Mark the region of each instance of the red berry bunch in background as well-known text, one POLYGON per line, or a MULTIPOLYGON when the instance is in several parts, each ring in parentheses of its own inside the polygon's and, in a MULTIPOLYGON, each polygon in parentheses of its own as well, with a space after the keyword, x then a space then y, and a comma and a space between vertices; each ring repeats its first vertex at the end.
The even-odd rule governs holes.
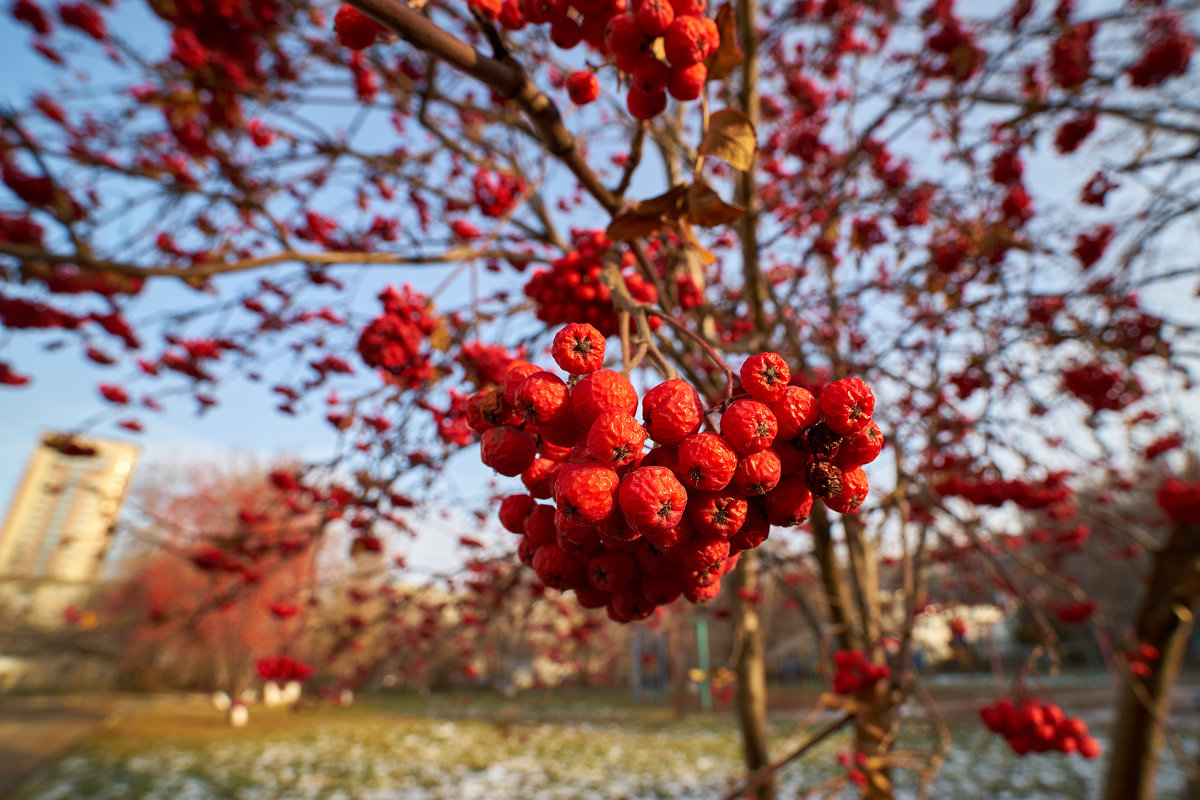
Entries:
POLYGON ((334 24, 337 37, 340 44, 354 50, 362 50, 374 44, 379 35, 386 32, 384 27, 352 6, 342 3, 335 15, 334 24))
POLYGON ((980 718, 989 731, 1004 736, 1013 750, 1019 755, 1057 751, 1066 754, 1077 752, 1088 759, 1096 759, 1101 753, 1100 743, 1090 735, 1087 724, 1080 718, 1068 717, 1058 705, 1044 703, 1037 698, 1028 698, 1019 706, 1006 699, 980 709, 980 718))
POLYGON ((863 652, 842 650, 835 653, 834 660, 836 669, 832 684, 835 693, 841 695, 861 695, 869 693, 876 685, 890 677, 890 670, 888 666, 871 663, 863 652))
POLYGON ((789 386, 790 372, 780 355, 765 352, 749 359, 741 372, 750 396, 735 398, 721 414, 720 432, 702 431, 707 412, 697 390, 683 379, 667 380, 644 393, 640 423, 638 392, 623 374, 602 368, 606 337, 589 323, 571 323, 557 333, 551 351, 557 365, 571 376, 569 382, 527 361, 514 362, 500 387, 475 394, 468 406, 468 422, 481 435, 482 462, 506 476, 520 476, 528 492, 506 496, 498 510, 502 526, 522 537, 517 553, 548 587, 574 591, 585 608, 606 607, 611 618, 621 623, 641 619, 682 596, 695 603, 717 596, 722 575, 733 569, 739 553, 765 542, 772 524, 789 527, 805 522, 814 500, 803 467, 823 462, 821 496, 831 508, 855 510, 868 490, 860 465, 876 457, 882 442, 871 420, 874 398, 862 382, 833 382, 821 394, 826 410, 805 390, 789 386), (819 454, 813 457, 806 436, 824 422, 822 415, 848 434, 820 434, 819 454), (850 441, 848 460, 834 460, 842 440, 850 441), (765 400, 773 399, 783 417, 782 423, 765 400))
POLYGON ((378 296, 384 305, 384 313, 376 318, 362 331, 357 348, 360 355, 367 365, 382 371, 390 382, 405 388, 416 388, 433 376, 434 372, 430 357, 429 335, 437 328, 437 318, 432 312, 432 305, 425 296, 406 285, 400 291, 390 285, 378 296))
MULTIPOLYGON (((537 304, 537 318, 550 325, 579 321, 594 325, 605 337, 617 334, 617 316, 612 306, 610 289, 601 282, 602 265, 601 260, 611 243, 601 230, 575 232, 573 251, 552 262, 551 268, 538 270, 524 287, 525 294, 537 304)), ((633 254, 626 252, 623 268, 626 283, 635 301, 657 303, 658 293, 654 286, 646 281, 633 268, 633 254)), ((661 325, 661 320, 653 317, 651 324, 654 329, 661 325)))
POLYGON ((260 658, 256 663, 256 668, 259 675, 263 680, 280 682, 297 681, 304 681, 316 671, 313 667, 303 662, 285 655, 276 655, 260 658))

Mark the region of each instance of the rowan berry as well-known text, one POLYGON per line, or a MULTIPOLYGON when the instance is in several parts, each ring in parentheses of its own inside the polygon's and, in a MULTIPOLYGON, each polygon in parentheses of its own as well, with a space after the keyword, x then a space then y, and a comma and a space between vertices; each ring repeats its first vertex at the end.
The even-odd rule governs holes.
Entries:
POLYGON ((687 16, 700 17, 704 15, 707 8, 706 0, 672 0, 672 5, 674 9, 676 16, 687 16))
POLYGON ((668 0, 642 0, 636 11, 636 20, 643 33, 651 39, 663 35, 674 19, 675 15, 674 9, 668 0))
POLYGON ((720 582, 715 582, 704 585, 692 582, 685 582, 683 592, 684 597, 690 602, 694 604, 702 603, 715 598, 720 594, 720 582))
POLYGON ((695 536, 694 529, 686 515, 682 515, 674 527, 662 530, 646 531, 645 538, 648 545, 666 554, 670 554, 679 546, 691 541, 695 536))
POLYGON ((646 393, 642 401, 643 423, 650 438, 662 445, 677 445, 687 437, 698 432, 703 422, 704 408, 697 391, 683 379, 673 379, 655 386, 646 393))
POLYGON ((498 21, 505 30, 514 31, 522 29, 525 24, 525 19, 521 8, 521 4, 516 0, 504 0, 498 17, 498 21))
POLYGON ((567 77, 565 84, 569 97, 574 104, 582 106, 590 103, 597 99, 599 92, 599 84, 594 74, 584 69, 573 73, 567 77))
POLYGON ((583 576, 583 568, 579 561, 574 558, 556 544, 544 544, 539 547, 533 557, 531 565, 541 581, 549 587, 561 590, 569 589, 578 584, 583 576))
POLYGON ((763 352, 749 357, 738 370, 742 386, 754 399, 769 405, 783 400, 788 390, 791 377, 790 369, 782 356, 773 352, 763 352))
POLYGON ((502 392, 498 389, 484 389, 471 396, 467 404, 467 421, 472 430, 481 433, 489 429, 503 424, 519 422, 508 405, 504 402, 502 392))
POLYGON ((831 509, 840 513, 856 513, 866 498, 869 490, 868 479, 861 466, 842 472, 840 492, 830 497, 824 498, 825 505, 831 509))
POLYGON ((675 573, 667 573, 660 575, 649 573, 641 578, 641 586, 643 597, 647 603, 656 606, 665 606, 677 601, 682 594, 684 586, 683 580, 675 573))
POLYGON ((679 546, 672 554, 679 562, 689 569, 699 573, 705 571, 727 558, 729 553, 729 541, 721 538, 695 538, 686 544, 679 546))
POLYGON ((644 92, 636 87, 631 87, 628 92, 626 104, 628 110, 633 118, 640 121, 649 120, 665 110, 667 103, 667 93, 661 89, 655 92, 644 92))
POLYGON ((778 427, 776 418, 765 404, 753 399, 742 399, 734 402, 726 409, 721 418, 721 435, 729 445, 740 454, 757 453, 771 446, 776 436, 778 427))
POLYGON ((860 430, 844 437, 833 462, 843 469, 847 468, 864 465, 873 461, 878 457, 882 449, 884 441, 882 433, 877 424, 872 420, 869 424, 860 430))
POLYGON ((354 50, 362 50, 374 44, 380 34, 385 33, 385 28, 364 14, 354 7, 343 3, 335 14, 334 24, 337 37, 340 44, 354 50))
POLYGON ((819 404, 826 424, 835 432, 844 435, 859 431, 870 423, 875 403, 873 392, 864 382, 857 378, 844 378, 828 384, 822 391, 819 398, 819 404))
POLYGON ((600 464, 587 463, 583 464, 568 464, 559 471, 554 488, 555 503, 570 521, 585 524, 596 524, 610 516, 615 508, 615 497, 620 481, 615 471, 600 464))
POLYGON ((707 432, 690 435, 679 444, 676 473, 681 483, 690 489, 706 491, 717 491, 725 488, 729 483, 737 467, 737 454, 721 436, 707 432))
POLYGON ((756 503, 749 503, 746 518, 738 532, 730 538, 730 546, 731 554, 755 548, 768 538, 770 530, 770 523, 761 509, 756 503))
POLYGON ((579 22, 568 16, 563 16, 552 21, 549 34, 552 42, 561 50, 570 50, 577 46, 583 39, 584 32, 579 22))
POLYGON ((700 97, 707 78, 707 67, 702 61, 698 63, 682 67, 672 67, 669 74, 668 89, 671 96, 682 102, 692 101, 700 97))
POLYGON ((744 496, 726 492, 692 492, 689 496, 687 506, 687 515, 699 538, 719 538, 727 540, 740 530, 748 512, 748 504, 744 496))
POLYGON ((517 534, 525 534, 525 518, 537 504, 534 498, 527 494, 510 494, 500 504, 499 517, 501 524, 507 531, 517 534))
POLYGON ((842 440, 842 436, 831 429, 825 422, 821 421, 805 429, 798 438, 792 441, 802 450, 818 460, 832 460, 837 456, 842 440))
POLYGON ((813 461, 806 467, 804 475, 806 485, 815 496, 825 499, 838 496, 842 489, 842 470, 827 461, 813 461))
POLYGON ((529 376, 521 383, 516 393, 515 409, 527 422, 543 425, 554 425, 570 413, 568 388, 562 379, 550 372, 540 371, 529 376))
POLYGON ((596 588, 610 593, 624 588, 634 581, 638 574, 638 565, 634 558, 627 554, 602 549, 588 557, 585 570, 588 581, 596 588))
MULTIPOLYGON (((820 418, 820 409, 816 399, 808 390, 802 387, 786 385, 780 398, 769 403, 769 408, 776 417, 778 425, 778 438, 782 440, 791 440, 797 437, 807 428, 818 422, 820 418)), ((746 380, 743 376, 743 386, 746 380)))
POLYGON ((532 567, 533 558, 540 545, 526 535, 520 538, 518 545, 517 552, 518 560, 526 566, 532 567))
POLYGON ((575 586, 574 590, 577 602, 582 608, 590 610, 605 608, 609 601, 611 596, 609 592, 605 592, 588 585, 580 584, 575 586))
POLYGON ((556 508, 554 516, 554 523, 560 547, 565 540, 576 545, 592 547, 599 544, 600 534, 595 526, 576 523, 568 519, 561 509, 556 508))
POLYGON ((624 518, 630 527, 642 534, 648 534, 673 528, 678 524, 683 515, 688 502, 688 493, 669 469, 661 466, 639 467, 623 480, 618 491, 618 503, 624 518))
POLYGON ((621 409, 632 415, 637 411, 638 395, 629 380, 619 373, 611 370, 601 369, 586 375, 575 385, 570 394, 570 409, 579 425, 589 427, 603 410, 610 408, 621 409))
POLYGON ((615 56, 637 57, 644 53, 649 42, 634 17, 627 14, 619 14, 614 16, 609 20, 605 35, 605 42, 610 52, 615 56))
POLYGON ((538 504, 526 515, 524 527, 526 537, 539 545, 551 543, 557 539, 557 531, 555 523, 556 510, 552 505, 538 504))
POLYGON ((739 461, 728 488, 740 494, 751 496, 762 495, 775 488, 781 478, 781 464, 779 456, 772 447, 759 452, 743 456, 739 461))
POLYGON ((648 618, 654 613, 654 606, 644 600, 639 584, 633 584, 611 594, 607 609, 609 617, 614 621, 621 623, 626 623, 648 618))
POLYGON ((812 511, 813 497, 803 480, 798 478, 784 478, 776 487, 764 496, 766 515, 771 524, 783 527, 794 527, 807 521, 812 511))
MULTIPOLYGON (((595 525, 603 544, 611 549, 622 551, 628 544, 637 540, 641 537, 640 532, 631 526, 626 520, 623 513, 615 513, 595 525)), ((618 512, 619 512, 619 492, 618 488, 618 512)))
POLYGON ((672 67, 685 67, 703 61, 707 54, 706 50, 707 32, 700 18, 688 16, 675 18, 665 32, 663 44, 666 56, 672 67))
POLYGON ((536 455, 537 445, 533 438, 516 427, 509 425, 504 425, 484 431, 481 438, 481 461, 502 475, 510 477, 516 476, 528 469, 536 455))
POLYGON ((570 323, 555 335, 551 351, 552 356, 559 367, 572 375, 581 375, 594 372, 602 367, 606 346, 605 337, 592 325, 585 323, 570 323))
POLYGON ((636 419, 621 409, 610 408, 604 410, 595 420, 589 430, 587 438, 587 447, 592 457, 604 465, 614 468, 632 463, 641 453, 645 443, 646 432, 636 419))
POLYGON ((520 477, 528 492, 536 499, 548 499, 552 496, 553 482, 557 472, 563 465, 559 462, 539 457, 533 461, 529 468, 522 472, 520 477))
POLYGON ((517 392, 524 380, 530 376, 543 370, 539 367, 526 361, 513 361, 505 373, 503 383, 503 398, 510 408, 515 408, 517 404, 517 392))
POLYGON ((663 62, 652 56, 648 56, 642 59, 631 73, 632 85, 643 92, 650 93, 658 92, 667 87, 671 72, 669 67, 663 62))

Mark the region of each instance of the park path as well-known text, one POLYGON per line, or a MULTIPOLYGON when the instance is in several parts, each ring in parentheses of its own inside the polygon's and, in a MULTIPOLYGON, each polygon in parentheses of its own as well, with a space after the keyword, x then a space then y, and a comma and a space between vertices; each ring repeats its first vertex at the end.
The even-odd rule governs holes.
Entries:
POLYGON ((0 800, 11 796, 19 785, 41 767, 54 763, 83 738, 103 728, 137 701, 133 698, 108 695, 25 697, 0 695, 0 800))

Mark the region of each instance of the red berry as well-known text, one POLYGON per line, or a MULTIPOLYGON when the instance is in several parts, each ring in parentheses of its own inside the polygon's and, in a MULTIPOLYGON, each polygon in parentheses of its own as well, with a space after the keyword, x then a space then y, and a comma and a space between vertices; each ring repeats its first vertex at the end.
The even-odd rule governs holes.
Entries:
POLYGON ((1078 748, 1080 754, 1085 758, 1091 760, 1098 758, 1100 756, 1102 748, 1098 740, 1091 736, 1087 736, 1079 741, 1078 748))
POLYGON ((514 426, 504 425, 484 432, 481 438, 481 461, 502 475, 510 477, 516 476, 528 469, 536 456, 537 445, 533 438, 514 426))
POLYGON ((703 61, 706 56, 706 29, 699 17, 676 17, 665 32, 663 44, 667 59, 674 68, 685 67, 703 61))
POLYGON ((642 401, 644 425, 650 438, 662 445, 677 445, 687 437, 698 432, 703 422, 704 409, 698 394, 690 384, 680 379, 673 379, 658 385, 648 391, 642 401))
POLYGON ((526 378, 543 370, 537 366, 525 361, 513 361, 504 376, 503 387, 503 398, 510 408, 515 408, 517 404, 517 391, 526 378))
POLYGON ((720 583, 716 582, 706 585, 685 582, 683 593, 685 598, 690 602, 694 604, 698 604, 716 598, 720 592, 720 583))
POLYGON ((762 451, 744 456, 740 460, 729 485, 730 490, 746 495, 761 495, 775 488, 781 479, 781 461, 774 449, 769 448, 762 451))
POLYGON ((682 102, 692 101, 700 97, 704 85, 707 79, 707 67, 702 61, 688 66, 671 68, 668 84, 668 89, 671 96, 682 102))
POLYGON ((499 516, 501 524, 507 531, 518 534, 525 534, 525 518, 536 505, 534 498, 527 494, 513 494, 504 498, 500 505, 499 516))
POLYGON ((801 478, 785 478, 771 491, 764 496, 766 514, 771 524, 783 527, 793 527, 807 521, 812 512, 813 496, 801 478))
POLYGON ((641 534, 649 535, 675 528, 682 518, 688 502, 688 493, 669 469, 660 465, 637 468, 622 481, 618 494, 618 502, 624 518, 630 527, 641 534))
POLYGON ((773 352, 763 352, 752 356, 743 363, 739 373, 743 388, 756 400, 769 404, 783 400, 788 389, 791 376, 789 367, 783 357, 773 352))
POLYGON ((853 433, 865 427, 870 423, 875 403, 873 392, 862 380, 851 377, 832 382, 823 389, 819 399, 819 403, 825 422, 834 432, 844 435, 853 433))
POLYGON ((642 91, 648 93, 658 92, 667 87, 671 72, 669 66, 651 55, 642 59, 631 73, 632 85, 642 91))
POLYGON ((585 570, 587 578, 591 585, 598 589, 609 592, 617 591, 626 587, 638 576, 638 566, 634 558, 627 554, 602 549, 594 554, 587 560, 585 570))
POLYGON ((556 544, 544 544, 538 548, 532 559, 532 566, 538 577, 547 587, 563 590, 570 589, 579 583, 583 576, 583 567, 579 562, 556 544))
POLYGON ((515 409, 522 415, 525 421, 541 425, 553 426, 569 414, 568 391, 566 384, 557 376, 545 370, 531 375, 522 382, 516 393, 515 409))
POLYGON ((571 521, 563 513, 561 509, 555 509, 554 522, 558 543, 565 548, 564 541, 575 545, 591 547, 599 544, 600 534, 595 526, 579 524, 571 521))
POLYGON ((525 537, 540 545, 556 542, 557 530, 555 523, 556 509, 551 505, 539 504, 530 511, 525 520, 525 537))
POLYGON ((346 47, 356 50, 362 50, 374 44, 379 34, 386 30, 381 25, 352 6, 342 3, 335 15, 334 23, 336 34, 340 44, 346 47))
POLYGON ((533 558, 540 545, 528 536, 522 536, 518 544, 517 553, 519 561, 526 566, 532 566, 533 558))
POLYGON ((605 465, 614 468, 630 464, 641 454, 646 438, 646 432, 631 415, 622 410, 609 408, 603 411, 592 424, 587 437, 587 447, 593 458, 605 465))
MULTIPOLYGON (((559 367, 570 374, 581 375, 594 372, 602 367, 606 346, 606 340, 595 327, 586 323, 570 323, 555 335, 551 350, 552 356, 559 367)), ((589 73, 574 73, 587 75, 595 82, 595 77, 589 73)))
POLYGON ((616 56, 637 57, 645 52, 649 41, 633 16, 622 13, 614 16, 609 20, 606 31, 605 40, 609 50, 616 56))
POLYGON ((706 0, 672 0, 672 4, 675 11, 676 16, 688 16, 699 17, 704 15, 707 7, 706 0))
POLYGON ((585 375, 572 389, 570 397, 570 408, 578 424, 589 427, 603 410, 610 408, 621 409, 632 415, 637 411, 638 395, 631 383, 621 374, 611 370, 602 369, 585 375))
POLYGON ((611 597, 610 593, 599 590, 589 585, 576 585, 574 589, 576 600, 582 608, 592 610, 606 607, 611 597))
POLYGON ((577 46, 583 39, 584 32, 579 22, 568 16, 563 16, 552 21, 550 29, 550 39, 559 49, 570 50, 577 46))
POLYGON ((706 491, 717 491, 725 488, 729 483, 737 467, 737 454, 722 437, 708 432, 695 434, 684 439, 679 446, 676 472, 681 483, 691 489, 706 491))
POLYGON ((589 463, 585 464, 569 464, 559 471, 555 484, 554 496, 555 502, 567 519, 578 524, 596 524, 610 516, 615 509, 615 497, 620 481, 615 471, 600 464, 589 463))
POLYGON ((841 488, 837 495, 824 499, 825 505, 835 511, 842 513, 856 513, 861 505, 866 499, 869 489, 866 473, 859 467, 843 472, 841 479, 841 488))
POLYGON ((782 440, 791 440, 800 435, 802 431, 816 423, 820 416, 820 409, 816 399, 808 390, 798 386, 786 386, 780 399, 770 403, 769 407, 778 420, 778 438, 782 440))
POLYGON ((530 494, 537 499, 548 499, 552 496, 553 483, 556 473, 562 467, 561 463, 538 457, 533 462, 529 468, 521 473, 521 480, 530 494))
POLYGON ((748 399, 740 399, 731 404, 721 416, 721 435, 734 450, 741 454, 755 453, 766 449, 774 442, 778 429, 776 418, 766 405, 756 400, 748 399))
POLYGON ((744 497, 732 493, 718 492, 694 492, 689 495, 687 510, 688 517, 695 529, 697 536, 701 538, 710 538, 715 537, 727 540, 739 531, 746 518, 748 511, 748 503, 744 497))
POLYGON ((656 38, 665 32, 674 19, 675 15, 674 9, 668 0, 643 0, 637 8, 636 19, 642 31, 650 38, 656 38))
POLYGON ((752 503, 748 508, 746 519, 739 530, 730 540, 731 553, 752 549, 758 546, 769 537, 770 524, 762 510, 756 505, 752 503))
POLYGON ((844 437, 837 453, 834 463, 843 468, 847 468, 864 465, 873 461, 878 457, 882 449, 884 441, 882 433, 877 424, 872 419, 867 426, 856 432, 844 437))
POLYGON ((704 571, 721 562, 729 555, 729 543, 726 539, 714 538, 705 539, 697 538, 674 550, 673 556, 688 569, 696 571, 704 571))
POLYGON ((648 120, 658 115, 667 107, 667 93, 661 89, 655 92, 644 92, 636 87, 630 87, 627 97, 627 109, 635 120, 648 120))

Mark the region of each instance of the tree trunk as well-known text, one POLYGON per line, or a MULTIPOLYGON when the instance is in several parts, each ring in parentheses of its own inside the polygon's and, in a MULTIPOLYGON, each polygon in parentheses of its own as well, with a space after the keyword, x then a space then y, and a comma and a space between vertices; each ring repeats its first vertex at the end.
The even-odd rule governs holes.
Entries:
POLYGON ((1192 609, 1200 593, 1200 525, 1175 525, 1165 545, 1156 555, 1149 587, 1141 605, 1136 624, 1137 644, 1155 647, 1162 656, 1150 664, 1151 672, 1145 679, 1131 675, 1120 696, 1104 796, 1106 800, 1151 800, 1155 795, 1154 786, 1164 731, 1161 725, 1169 714, 1171 694, 1178 676, 1192 622, 1192 609))
MULTIPOLYGON (((750 550, 742 553, 734 575, 734 585, 739 591, 737 624, 739 639, 736 643, 739 655, 736 666, 737 678, 737 707, 743 742, 744 756, 747 769, 752 772, 770 764, 767 725, 767 690, 764 645, 759 612, 754 596, 759 592, 758 555, 756 551, 750 550)), ((776 785, 773 777, 759 785, 754 796, 759 800, 776 800, 776 785)))

